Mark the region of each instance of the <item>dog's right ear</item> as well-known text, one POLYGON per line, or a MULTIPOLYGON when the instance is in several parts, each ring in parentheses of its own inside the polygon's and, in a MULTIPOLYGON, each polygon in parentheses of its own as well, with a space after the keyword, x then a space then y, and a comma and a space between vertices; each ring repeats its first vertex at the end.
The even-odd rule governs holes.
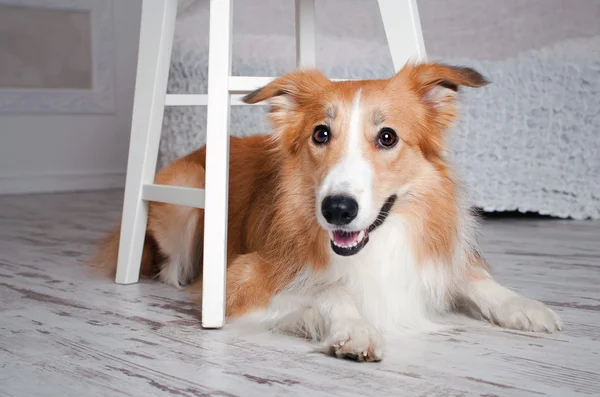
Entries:
POLYGON ((271 107, 271 112, 289 111, 293 111, 298 105, 302 105, 317 93, 324 89, 331 81, 320 72, 314 69, 308 69, 306 70, 299 70, 285 75, 274 80, 270 83, 248 94, 242 99, 244 103, 253 104, 267 100, 271 107))
POLYGON ((288 150, 293 150, 297 145, 295 140, 287 136, 286 131, 293 131, 301 125, 304 119, 301 105, 311 104, 331 82, 326 76, 314 69, 299 70, 280 77, 265 86, 255 90, 244 97, 243 102, 251 104, 267 101, 270 106, 268 118, 271 122, 274 132, 273 137, 280 140, 288 150))

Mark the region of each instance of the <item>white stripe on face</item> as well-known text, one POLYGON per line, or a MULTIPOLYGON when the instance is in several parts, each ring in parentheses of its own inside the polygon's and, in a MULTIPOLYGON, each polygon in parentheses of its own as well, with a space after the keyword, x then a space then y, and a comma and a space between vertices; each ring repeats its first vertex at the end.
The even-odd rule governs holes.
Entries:
MULTIPOLYGON (((348 228, 359 230, 365 229, 375 220, 371 218, 373 213, 372 184, 373 170, 371 164, 364 158, 363 151, 364 146, 363 121, 364 111, 361 105, 361 90, 357 90, 352 102, 349 123, 346 133, 346 146, 341 159, 328 173, 319 189, 318 202, 321 203, 324 198, 330 195, 345 195, 353 198, 359 203, 359 211, 357 216, 348 228)), ((323 225, 328 225, 318 209, 318 217, 323 225)), ((320 204, 316 207, 320 209, 320 204)))

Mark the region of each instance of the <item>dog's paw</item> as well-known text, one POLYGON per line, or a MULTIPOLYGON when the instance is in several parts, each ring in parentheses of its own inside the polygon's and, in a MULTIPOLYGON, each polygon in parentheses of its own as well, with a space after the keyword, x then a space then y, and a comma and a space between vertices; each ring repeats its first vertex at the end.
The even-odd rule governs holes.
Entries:
POLYGON ((562 322, 555 312, 541 302, 523 297, 517 296, 509 299, 498 306, 492 313, 492 322, 496 323, 501 327, 525 331, 542 332, 546 332, 550 333, 562 330, 562 322))
POLYGON ((364 362, 372 362, 379 361, 383 358, 384 348, 384 339, 382 334, 364 321, 350 321, 341 324, 332 328, 330 334, 325 343, 325 347, 326 353, 333 355, 339 358, 346 358, 364 362))

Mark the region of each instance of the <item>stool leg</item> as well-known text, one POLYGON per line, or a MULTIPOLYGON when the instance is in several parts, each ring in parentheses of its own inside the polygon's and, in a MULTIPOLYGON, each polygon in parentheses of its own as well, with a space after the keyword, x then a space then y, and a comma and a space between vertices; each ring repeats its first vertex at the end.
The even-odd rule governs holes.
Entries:
POLYGON ((130 284, 138 281, 147 221, 147 203, 142 200, 142 186, 153 182, 156 168, 170 61, 177 7, 177 0, 143 0, 142 10, 137 70, 126 181, 120 238, 117 270, 115 282, 121 284, 130 284))
POLYGON ((296 12, 295 16, 296 26, 296 61, 298 67, 313 67, 316 65, 315 32, 315 0, 296 0, 296 12))
POLYGON ((398 72, 410 58, 416 61, 421 61, 425 60, 426 56, 417 4, 417 0, 378 0, 379 7, 395 71, 398 72))
POLYGON ((231 73, 232 21, 232 0, 210 0, 210 7, 208 84, 206 166, 203 272, 202 307, 202 325, 206 328, 219 328, 224 325, 225 315, 225 291, 227 251, 229 153, 229 116, 230 112, 229 77, 231 73))

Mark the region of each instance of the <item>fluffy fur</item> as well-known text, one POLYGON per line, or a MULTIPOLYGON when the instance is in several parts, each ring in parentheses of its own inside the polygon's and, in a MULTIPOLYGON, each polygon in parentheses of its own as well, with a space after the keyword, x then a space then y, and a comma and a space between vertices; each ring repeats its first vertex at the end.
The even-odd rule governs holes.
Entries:
MULTIPOLYGON (((332 355, 376 362, 384 356, 386 334, 430 328, 435 317, 462 304, 489 321, 507 328, 550 332, 562 329, 560 318, 542 303, 524 298, 495 282, 477 248, 476 221, 444 156, 444 137, 457 117, 456 101, 460 86, 481 87, 488 81, 473 69, 431 63, 407 64, 398 74, 387 80, 332 82, 316 70, 301 70, 284 76, 244 97, 247 103, 269 101, 273 134, 246 138, 231 138, 226 312, 229 319, 257 322, 318 338, 332 355), (329 223, 322 206, 324 199, 333 195, 350 197, 359 205, 355 218, 342 225, 329 223), (334 250, 342 232, 354 236, 347 254, 341 255, 334 250), (327 143, 317 143, 312 138, 319 125, 328 128, 327 143), (398 138, 389 148, 381 144, 381 133, 391 130, 398 138)), ((203 210, 151 202, 142 273, 177 287, 188 286, 198 297, 201 289, 203 210)), ((154 183, 203 188, 206 148, 201 148, 159 171, 154 183)), ((114 273, 118 246, 118 230, 106 239, 95 262, 114 273)))

